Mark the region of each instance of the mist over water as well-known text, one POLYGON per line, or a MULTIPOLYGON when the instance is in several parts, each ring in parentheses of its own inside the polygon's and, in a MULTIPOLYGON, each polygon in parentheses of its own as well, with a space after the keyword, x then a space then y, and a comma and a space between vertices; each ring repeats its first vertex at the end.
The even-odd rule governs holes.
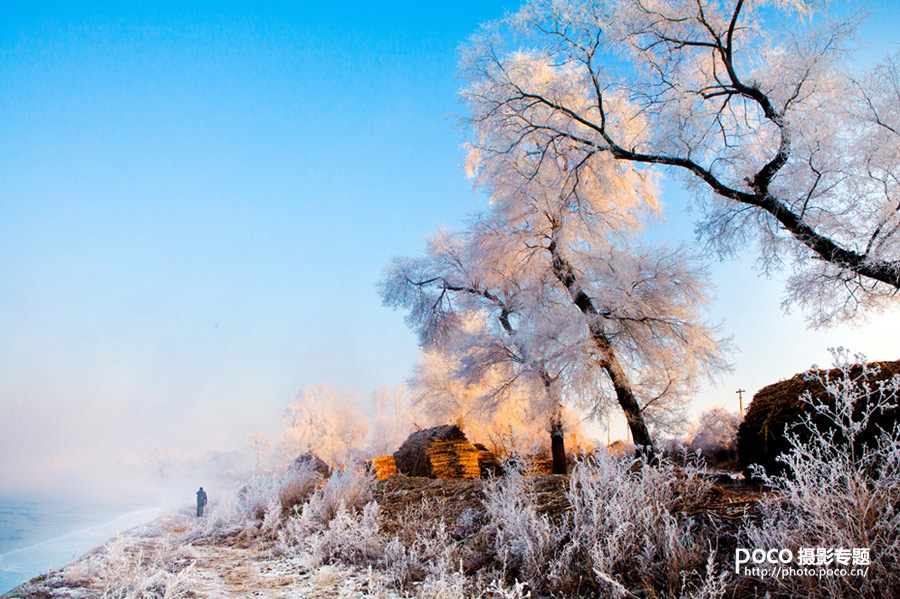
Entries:
POLYGON ((10 496, 0 496, 0 593, 6 592, 25 581, 51 569, 58 568, 122 531, 151 520, 159 515, 163 506, 129 506, 113 504, 81 503, 62 499, 10 496))
POLYGON ((42 573, 62 567, 72 560, 103 544, 118 533, 149 522, 163 514, 175 510, 192 509, 197 488, 203 486, 212 502, 239 487, 246 479, 238 475, 223 476, 208 472, 182 476, 165 476, 134 478, 126 485, 95 488, 92 494, 81 488, 69 492, 62 485, 56 494, 0 494, 0 595, 42 573))

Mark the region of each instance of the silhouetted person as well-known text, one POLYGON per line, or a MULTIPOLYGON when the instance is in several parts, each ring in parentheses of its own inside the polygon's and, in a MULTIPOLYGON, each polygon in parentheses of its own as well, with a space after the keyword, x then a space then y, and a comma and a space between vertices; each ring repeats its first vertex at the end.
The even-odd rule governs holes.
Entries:
POLYGON ((201 486, 197 493, 197 516, 198 518, 202 516, 207 502, 207 495, 201 486))

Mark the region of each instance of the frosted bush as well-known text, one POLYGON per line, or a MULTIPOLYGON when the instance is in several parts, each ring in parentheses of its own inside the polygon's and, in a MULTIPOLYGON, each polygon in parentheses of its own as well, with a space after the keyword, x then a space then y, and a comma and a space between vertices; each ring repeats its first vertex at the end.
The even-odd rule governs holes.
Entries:
POLYGON ((334 473, 323 487, 314 492, 307 503, 303 505, 299 513, 299 521, 294 524, 296 530, 300 532, 312 532, 324 528, 337 514, 341 507, 351 510, 358 510, 368 503, 372 497, 372 489, 375 477, 361 468, 348 467, 334 473))
POLYGON ((244 532, 249 532, 257 527, 257 521, 264 516, 273 499, 277 500, 282 483, 282 476, 259 477, 250 481, 239 490, 225 495, 218 501, 210 506, 205 516, 197 521, 184 540, 193 540, 201 538, 234 536, 244 532))
POLYGON ((425 571, 423 565, 424 559, 415 545, 408 546, 395 536, 384 546, 383 555, 383 562, 385 569, 383 580, 385 584, 405 590, 412 582, 424 579, 425 571))
POLYGON ((517 581, 511 586, 506 586, 503 581, 499 579, 494 579, 485 591, 484 596, 490 599, 530 599, 531 593, 525 584, 517 581))
POLYGON ((468 592, 471 588, 471 583, 460 569, 450 572, 442 571, 428 576, 418 589, 417 597, 420 599, 467 599, 475 594, 468 592))
POLYGON ((193 596, 190 581, 195 556, 190 546, 174 547, 164 542, 156 543, 147 552, 143 547, 134 544, 133 540, 120 535, 105 547, 105 571, 103 575, 103 599, 179 599, 193 596))
POLYGON ((324 486, 316 490, 305 504, 294 508, 294 515, 281 522, 277 535, 279 548, 283 551, 298 555, 306 567, 313 568, 337 559, 351 564, 370 562, 378 556, 382 546, 380 535, 380 512, 378 504, 371 500, 374 477, 360 468, 347 468, 333 474, 324 486))
POLYGON ((303 552, 306 567, 316 567, 337 560, 350 564, 360 564, 369 562, 379 557, 382 547, 379 534, 380 524, 379 508, 377 502, 370 502, 363 509, 361 514, 357 515, 341 505, 334 517, 328 523, 325 529, 309 534, 301 539, 298 545, 303 552))
POLYGON ((419 502, 408 505, 398 519, 402 525, 394 537, 385 546, 383 556, 386 580, 394 588, 405 590, 429 577, 433 579, 446 578, 460 568, 460 564, 472 557, 470 549, 467 555, 460 539, 473 536, 481 528, 475 525, 475 516, 472 510, 465 510, 453 523, 442 511, 441 501, 436 499, 424 499, 419 502))
POLYGON ((235 536, 241 534, 254 536, 260 533, 273 538, 280 528, 284 512, 307 499, 323 481, 323 476, 315 470, 312 464, 301 464, 290 469, 287 473, 254 478, 246 483, 237 491, 227 494, 209 508, 206 516, 196 521, 192 529, 184 536, 183 541, 191 541, 201 538, 235 536))
POLYGON ((705 411, 701 416, 687 446, 687 450, 691 452, 698 452, 711 463, 734 455, 737 445, 737 434, 741 421, 741 416, 718 407, 711 410, 705 411))
POLYGON ((505 466, 505 476, 488 480, 485 487, 485 507, 488 523, 484 530, 493 540, 493 548, 498 558, 515 576, 530 580, 540 578, 546 574, 547 565, 557 547, 561 531, 554 527, 547 516, 538 514, 536 498, 532 477, 526 476, 528 465, 524 462, 510 459, 505 466))
POLYGON ((698 468, 690 464, 678 469, 665 459, 651 465, 637 458, 616 458, 605 452, 597 452, 577 464, 572 473, 567 494, 571 506, 570 539, 557 561, 555 574, 562 585, 567 577, 569 584, 593 579, 601 587, 613 591, 617 586, 610 581, 628 580, 675 597, 688 582, 683 574, 701 571, 709 551, 704 536, 693 519, 683 514, 683 508, 700 501, 709 486, 698 468))
MULTIPOLYGON (((815 400, 808 393, 800 398, 812 408, 796 430, 789 435, 790 450, 779 458, 786 466, 784 474, 769 477, 761 467, 754 471, 774 492, 761 504, 762 521, 744 527, 742 539, 745 548, 790 549, 796 557, 800 548, 869 548, 871 561, 866 578, 797 576, 757 581, 763 586, 783 595, 831 598, 849 596, 882 597, 900 593, 900 430, 895 426, 865 443, 860 441, 876 415, 897 410, 896 399, 900 393, 900 377, 879 381, 874 380, 875 368, 856 366, 845 350, 833 351, 840 375, 828 381, 823 373, 814 373, 826 390, 828 399, 815 400)), ((855 361, 865 365, 864 356, 856 356, 855 361)))
POLYGON ((701 501, 710 486, 696 465, 677 467, 662 458, 651 465, 638 458, 618 458, 601 451, 577 463, 572 472, 566 496, 571 507, 553 521, 539 510, 532 478, 525 476, 521 469, 508 468, 506 476, 490 481, 486 487, 485 507, 490 521, 483 531, 493 540, 493 548, 503 565, 505 576, 519 579, 541 594, 581 594, 594 590, 606 595, 627 597, 642 591, 670 597, 690 595, 706 588, 707 596, 721 587, 708 581, 719 580, 709 562, 715 530, 700 527, 683 509, 701 501))

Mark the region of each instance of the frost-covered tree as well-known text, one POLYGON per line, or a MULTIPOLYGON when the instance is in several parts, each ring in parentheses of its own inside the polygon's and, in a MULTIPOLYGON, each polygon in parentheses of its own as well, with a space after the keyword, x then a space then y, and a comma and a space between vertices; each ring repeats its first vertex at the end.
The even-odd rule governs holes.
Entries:
POLYGON ((741 415, 726 410, 720 407, 716 407, 703 413, 691 432, 688 442, 689 451, 698 451, 708 458, 714 458, 716 453, 722 451, 732 452, 736 450, 737 440, 737 433, 742 420, 741 415))
POLYGON ((389 454, 398 448, 401 444, 421 423, 423 416, 420 409, 414 405, 413 398, 405 384, 392 387, 383 384, 378 390, 372 392, 371 401, 371 429, 369 433, 367 448, 367 453, 375 457, 389 454))
POLYGON ((571 167, 563 153, 552 160, 527 155, 520 161, 541 160, 531 177, 520 176, 527 164, 487 158, 480 163, 483 184, 493 203, 489 214, 473 221, 469 230, 455 237, 442 232, 432 238, 426 257, 418 260, 398 259, 389 268, 381 289, 386 304, 408 308, 408 320, 426 343, 459 333, 461 318, 470 310, 486 311, 492 315, 486 337, 477 345, 483 349, 468 360, 475 366, 500 362, 518 364, 518 372, 541 384, 551 422, 563 403, 579 403, 599 415, 606 409, 606 398, 613 397, 625 414, 637 445, 653 446, 646 417, 670 415, 702 375, 724 367, 714 330, 700 322, 697 312, 705 303, 703 275, 684 252, 661 247, 639 247, 632 232, 641 226, 646 204, 638 199, 648 180, 632 178, 615 168, 583 170, 571 167), (596 193, 584 196, 573 183, 585 175, 597 178, 596 193))
POLYGON ((273 444, 269 436, 263 432, 256 432, 247 436, 244 443, 250 448, 253 453, 255 461, 254 472, 254 477, 258 475, 262 464, 264 460, 264 455, 272 448, 273 444))
POLYGON ((368 418, 358 407, 352 395, 342 394, 331 385, 317 384, 303 389, 285 411, 283 419, 285 430, 280 446, 281 460, 288 463, 301 454, 311 451, 331 466, 345 464, 365 446, 369 429, 368 418))
MULTIPOLYGON (((565 154, 575 175, 575 189, 585 197, 595 192, 591 170, 616 169, 629 178, 647 177, 654 167, 683 176, 702 216, 696 231, 711 249, 724 256, 755 242, 764 272, 790 263, 786 302, 799 302, 815 326, 849 318, 863 309, 885 307, 900 287, 900 178, 900 62, 894 56, 867 72, 858 72, 845 58, 847 42, 858 22, 858 14, 839 21, 826 14, 810 15, 825 3, 802 0, 725 1, 639 0, 531 0, 515 13, 484 27, 464 49, 462 70, 469 83, 463 93, 470 111, 472 162, 479 177, 491 179, 481 168, 483 161, 505 159, 519 167, 524 178, 534 177, 544 162, 565 154)), ((659 193, 647 186, 642 199, 653 210, 659 193)))
MULTIPOLYGON (((409 309, 407 321, 418 333, 425 352, 412 381, 420 403, 428 408, 431 415, 460 424, 479 422, 495 446, 516 446, 521 438, 523 416, 540 414, 550 433, 554 473, 566 472, 564 437, 561 367, 552 360, 559 357, 560 340, 564 333, 559 326, 540 333, 534 328, 539 319, 521 319, 519 292, 524 281, 485 278, 478 270, 484 266, 471 253, 475 248, 472 234, 456 237, 440 230, 429 242, 428 256, 420 260, 395 259, 381 283, 381 293, 387 305, 409 309), (552 338, 558 347, 551 350, 547 342, 552 338), (509 418, 505 425, 499 418, 509 418)), ((524 273, 511 273, 512 277, 523 277, 524 273)))

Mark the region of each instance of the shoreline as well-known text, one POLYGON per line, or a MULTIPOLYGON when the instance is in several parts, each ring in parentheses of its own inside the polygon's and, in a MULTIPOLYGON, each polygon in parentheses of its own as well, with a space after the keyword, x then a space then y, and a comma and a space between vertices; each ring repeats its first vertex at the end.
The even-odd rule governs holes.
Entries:
POLYGON ((166 508, 162 506, 145 506, 127 511, 107 520, 94 524, 89 524, 52 537, 10 549, 0 554, 0 567, 3 573, 14 574, 20 580, 9 587, 0 589, 1 597, 5 597, 23 585, 57 570, 61 570, 105 545, 118 534, 128 534, 145 526, 150 526, 162 518, 166 508))

